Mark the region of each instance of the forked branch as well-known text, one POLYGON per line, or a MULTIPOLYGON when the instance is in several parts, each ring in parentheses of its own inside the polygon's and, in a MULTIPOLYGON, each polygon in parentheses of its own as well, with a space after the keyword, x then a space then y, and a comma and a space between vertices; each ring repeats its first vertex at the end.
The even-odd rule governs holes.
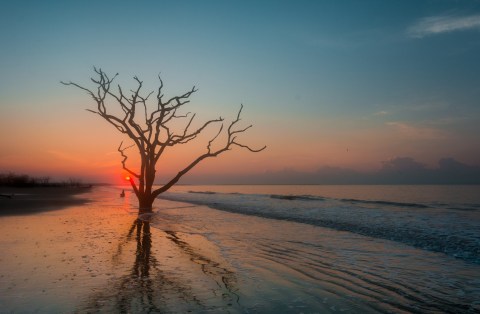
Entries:
POLYGON ((140 175, 138 174, 126 167, 126 161, 128 158, 127 154, 126 156, 124 152, 124 151, 136 145, 134 144, 124 148, 122 148, 123 144, 123 140, 119 145, 118 150, 123 158, 121 162, 124 170, 125 170, 130 174, 138 178, 140 178, 140 175))
POLYGON ((212 145, 217 139, 221 133, 223 129, 223 123, 216 134, 208 143, 207 148, 207 152, 201 155, 194 160, 187 166, 182 170, 178 172, 176 176, 172 178, 169 182, 162 187, 154 191, 153 194, 155 197, 162 193, 166 191, 179 181, 182 176, 183 176, 196 166, 199 163, 206 158, 215 157, 226 151, 230 150, 232 145, 240 147, 245 148, 252 152, 258 152, 262 151, 266 149, 266 145, 258 149, 253 148, 247 145, 242 144, 236 141, 237 135, 244 132, 253 126, 251 125, 241 129, 235 129, 236 124, 241 120, 240 118, 243 107, 242 104, 235 120, 231 122, 227 130, 227 140, 222 147, 212 151, 212 145))

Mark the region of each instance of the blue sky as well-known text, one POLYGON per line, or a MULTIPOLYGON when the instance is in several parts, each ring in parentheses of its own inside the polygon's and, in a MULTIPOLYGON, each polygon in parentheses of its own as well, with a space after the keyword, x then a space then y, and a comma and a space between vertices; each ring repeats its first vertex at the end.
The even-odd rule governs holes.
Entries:
MULTIPOLYGON (((102 124, 79 110, 89 106, 88 97, 78 91, 59 85, 60 79, 88 83, 93 64, 111 73, 120 72, 120 84, 132 84, 132 75, 139 75, 151 90, 157 85, 156 76, 160 71, 171 94, 182 92, 195 84, 200 89, 192 100, 204 117, 234 114, 241 102, 245 105, 245 119, 255 124, 250 141, 268 144, 269 149, 261 155, 249 157, 245 167, 253 172, 291 168, 307 171, 327 165, 361 169, 376 169, 383 161, 402 156, 411 157, 432 167, 441 157, 451 157, 469 164, 480 165, 480 145, 477 139, 480 129, 480 1, 436 1, 87 1, 3 1, 0 16, 0 94, 3 152, 0 156, 0 166, 16 168, 10 161, 27 153, 5 137, 5 131, 11 132, 21 139, 35 138, 35 134, 51 139, 37 149, 61 151, 66 154, 78 154, 78 150, 64 144, 50 128, 57 127, 69 128, 73 124, 70 136, 82 144, 85 140, 79 125, 69 119, 102 124), (348 147, 352 153, 346 157, 342 154, 348 147), (38 118, 45 122, 37 126, 38 118)), ((97 155, 108 154, 100 149, 110 142, 99 140, 97 155)))

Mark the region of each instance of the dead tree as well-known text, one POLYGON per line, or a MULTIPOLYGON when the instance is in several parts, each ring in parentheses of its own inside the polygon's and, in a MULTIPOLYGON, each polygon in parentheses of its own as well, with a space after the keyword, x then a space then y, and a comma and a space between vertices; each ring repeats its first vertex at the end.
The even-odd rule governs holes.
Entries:
POLYGON ((236 118, 226 128, 222 117, 205 122, 198 128, 190 130, 196 114, 180 114, 178 110, 188 103, 191 95, 196 92, 195 86, 189 91, 180 96, 175 96, 164 101, 163 89, 164 85, 160 75, 158 79, 160 84, 156 93, 156 105, 149 110, 149 98, 155 91, 145 94, 141 93, 143 82, 134 77, 137 86, 127 96, 119 84, 114 92, 113 82, 118 75, 110 77, 100 69, 94 68, 97 77, 91 79, 97 88, 90 89, 73 82, 60 82, 65 85, 72 85, 85 91, 92 97, 96 104, 96 108, 86 110, 98 115, 115 127, 118 131, 127 136, 134 142, 131 146, 125 146, 121 142, 118 149, 122 157, 122 165, 124 170, 129 173, 130 177, 129 181, 139 202, 139 212, 151 212, 153 203, 156 197, 170 188, 183 176, 203 160, 211 157, 215 157, 237 146, 253 152, 259 152, 266 148, 254 149, 238 141, 238 135, 249 129, 252 125, 242 128, 238 126, 243 105, 242 104, 236 118), (217 133, 206 143, 206 151, 192 161, 165 184, 159 188, 153 189, 156 175, 156 166, 165 150, 174 146, 187 143, 196 139, 209 125, 219 124, 217 133), (131 147, 136 147, 140 156, 140 170, 134 171, 127 167, 128 156, 124 152, 131 147), (107 109, 107 101, 112 100, 119 106, 123 113, 117 116, 107 109), (173 131, 173 124, 180 119, 185 119, 186 125, 182 132, 173 131), (214 141, 218 147, 218 142, 225 137, 225 141, 219 148, 213 149, 214 141))

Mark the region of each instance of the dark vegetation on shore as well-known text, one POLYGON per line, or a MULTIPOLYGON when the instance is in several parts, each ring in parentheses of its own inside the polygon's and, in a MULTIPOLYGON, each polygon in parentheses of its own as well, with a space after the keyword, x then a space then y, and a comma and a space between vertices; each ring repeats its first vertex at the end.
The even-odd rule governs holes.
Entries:
POLYGON ((57 182, 51 181, 50 177, 34 177, 23 174, 16 174, 11 172, 9 173, 0 173, 0 216, 21 215, 35 214, 40 212, 61 209, 68 206, 79 205, 87 203, 89 199, 76 197, 76 195, 90 191, 93 185, 89 184, 85 184, 77 179, 71 179, 64 181, 57 182))
POLYGON ((18 174, 11 172, 7 173, 0 173, 0 186, 7 187, 16 187, 20 188, 25 187, 25 188, 36 187, 90 187, 93 185, 84 183, 79 179, 73 178, 69 178, 68 180, 56 182, 51 180, 51 178, 47 176, 36 177, 30 176, 26 174, 18 174))

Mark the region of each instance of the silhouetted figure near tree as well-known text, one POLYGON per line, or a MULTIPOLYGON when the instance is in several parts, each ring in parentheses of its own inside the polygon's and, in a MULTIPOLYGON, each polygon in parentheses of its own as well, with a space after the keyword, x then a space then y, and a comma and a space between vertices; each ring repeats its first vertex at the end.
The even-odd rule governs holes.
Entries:
POLYGON ((123 158, 122 163, 123 167, 130 175, 130 183, 139 202, 139 213, 151 212, 153 202, 158 195, 166 191, 179 181, 179 179, 203 160, 210 157, 215 157, 224 152, 229 150, 234 146, 245 148, 252 152, 259 152, 266 148, 254 149, 237 141, 237 136, 249 129, 251 125, 239 129, 238 124, 243 106, 241 106, 236 118, 225 128, 221 117, 217 119, 209 120, 195 130, 190 130, 195 114, 177 114, 178 110, 189 102, 189 97, 196 91, 195 86, 189 91, 180 96, 175 96, 165 101, 162 91, 163 87, 163 82, 159 75, 160 85, 156 94, 156 106, 149 111, 147 101, 154 91, 145 96, 141 96, 142 82, 135 75, 134 79, 138 86, 127 97, 119 84, 117 92, 112 91, 112 83, 118 74, 111 78, 100 69, 94 68, 98 78, 90 79, 96 84, 96 88, 92 90, 72 82, 62 84, 75 86, 89 93, 96 103, 96 110, 87 110, 98 115, 114 126, 118 131, 128 136, 134 143, 126 148, 121 142, 118 150, 123 158), (157 189, 153 189, 156 173, 156 165, 165 150, 176 145, 187 143, 194 139, 211 124, 220 123, 217 134, 208 141, 205 152, 192 161, 165 184, 157 189), (137 148, 141 158, 139 171, 134 171, 126 166, 127 156, 124 151, 133 146, 137 148), (115 100, 124 114, 118 116, 107 110, 107 98, 115 100), (175 133, 173 126, 179 119, 188 119, 182 133, 175 133), (212 148, 214 142, 219 141, 222 130, 226 141, 217 149, 212 148))

